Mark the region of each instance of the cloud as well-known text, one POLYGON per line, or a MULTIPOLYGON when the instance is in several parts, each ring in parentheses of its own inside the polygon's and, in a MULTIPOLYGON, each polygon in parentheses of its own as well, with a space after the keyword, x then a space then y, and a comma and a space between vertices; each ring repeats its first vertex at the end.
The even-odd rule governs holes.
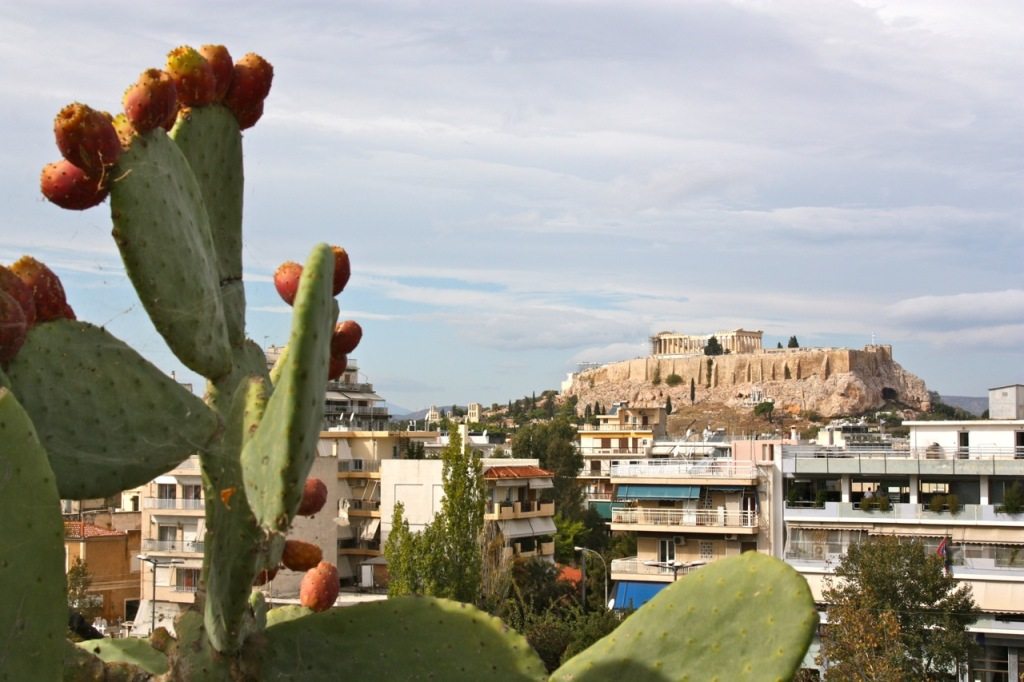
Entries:
POLYGON ((1024 289, 1009 289, 1001 291, 924 296, 901 300, 885 309, 886 315, 905 327, 916 327, 934 330, 947 330, 951 332, 979 327, 1010 332, 1024 317, 1024 289))

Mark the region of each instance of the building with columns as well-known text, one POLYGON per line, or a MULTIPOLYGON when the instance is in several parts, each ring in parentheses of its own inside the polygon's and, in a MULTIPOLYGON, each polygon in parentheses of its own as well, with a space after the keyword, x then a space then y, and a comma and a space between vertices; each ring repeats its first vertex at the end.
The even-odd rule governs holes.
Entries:
POLYGON ((762 350, 762 330, 752 331, 741 329, 736 329, 729 331, 721 331, 706 335, 689 335, 667 331, 658 333, 650 339, 652 347, 651 354, 656 357, 687 355, 702 353, 710 338, 714 336, 725 351, 732 353, 752 353, 762 350))

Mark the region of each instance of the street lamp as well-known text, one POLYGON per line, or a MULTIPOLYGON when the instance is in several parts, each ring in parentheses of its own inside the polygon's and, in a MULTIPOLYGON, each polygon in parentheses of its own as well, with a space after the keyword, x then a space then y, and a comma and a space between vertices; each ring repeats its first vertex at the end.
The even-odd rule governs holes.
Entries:
POLYGON ((151 633, 155 631, 156 615, 155 617, 156 605, 156 568, 159 566, 167 566, 175 564, 182 564, 185 562, 181 559, 169 558, 163 562, 158 558, 149 556, 144 554, 141 554, 136 557, 141 561, 151 564, 152 581, 151 604, 151 633))
MULTIPOLYGON (((574 551, 593 554, 600 558, 604 567, 604 603, 607 610, 608 607, 608 579, 609 579, 607 567, 607 563, 603 556, 597 551, 587 548, 579 546, 574 546, 574 551)), ((582 577, 583 591, 583 595, 584 609, 586 605, 585 599, 586 583, 585 577, 586 573, 585 568, 585 556, 584 556, 582 577)))

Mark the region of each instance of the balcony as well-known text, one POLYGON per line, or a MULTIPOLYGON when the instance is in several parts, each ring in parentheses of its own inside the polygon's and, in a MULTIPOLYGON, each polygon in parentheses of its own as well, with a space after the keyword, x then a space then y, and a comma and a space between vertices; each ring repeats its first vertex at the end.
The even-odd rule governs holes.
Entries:
POLYGON ((175 585, 171 587, 171 591, 178 593, 195 593, 198 589, 198 585, 186 585, 182 584, 180 585, 175 585))
POLYGON ((380 460, 351 459, 338 459, 338 472, 339 478, 380 478, 380 460))
POLYGON ((802 474, 867 474, 932 475, 943 476, 969 475, 1024 476, 1024 449, 1011 447, 1002 448, 992 447, 985 448, 928 446, 915 448, 853 447, 794 446, 782 445, 783 473, 802 474))
POLYGON ((646 425, 642 425, 637 423, 629 424, 631 423, 609 424, 603 423, 598 425, 588 424, 582 425, 577 431, 581 433, 586 432, 619 432, 642 433, 652 434, 654 425, 650 424, 646 425))
POLYGON ((187 553, 202 554, 204 551, 204 541, 170 541, 146 539, 142 541, 142 549, 145 551, 150 551, 176 553, 187 553))
POLYGON ((723 529, 746 534, 756 533, 758 529, 758 515, 756 511, 717 509, 708 510, 635 507, 612 507, 612 530, 670 530, 674 528, 694 530, 701 532, 722 532, 723 529))
POLYGON ((675 480, 688 479, 731 479, 755 485, 758 477, 757 466, 752 462, 710 458, 691 460, 670 459, 654 459, 636 463, 614 464, 610 467, 611 478, 622 478, 671 479, 675 480))
POLYGON ((381 547, 379 542, 373 542, 350 539, 337 539, 337 552, 338 556, 360 556, 373 557, 382 555, 381 547))
POLYGON ((492 502, 489 510, 485 512, 484 518, 491 521, 513 519, 519 519, 539 517, 549 517, 554 515, 554 502, 542 502, 527 500, 528 501, 504 502, 492 502))
POLYGON ((347 509, 349 516, 367 517, 380 518, 380 500, 372 499, 356 499, 350 498, 345 501, 347 504, 347 509))
POLYGON ((1004 526, 1024 528, 1024 514, 1004 514, 996 512, 998 505, 965 504, 955 515, 948 511, 938 512, 930 511, 927 506, 919 503, 894 503, 889 511, 860 509, 858 504, 850 502, 825 502, 822 507, 804 506, 786 506, 785 521, 816 522, 855 521, 880 524, 916 524, 945 526, 950 525, 1004 526))
POLYGON ((185 510, 204 510, 205 506, 205 501, 201 499, 192 499, 158 498, 148 497, 143 499, 143 507, 146 509, 162 509, 185 510))
POLYGON ((659 562, 649 559, 641 559, 637 557, 629 557, 629 558, 615 559, 611 561, 610 571, 612 580, 621 580, 636 579, 663 582, 671 582, 677 577, 684 576, 701 568, 707 563, 703 562, 696 562, 689 564, 677 564, 675 568, 668 566, 663 562, 659 562))
POLYGON ((503 560, 509 560, 516 558, 553 557, 554 553, 554 541, 549 542, 523 543, 514 543, 510 546, 503 548, 502 556, 503 560))

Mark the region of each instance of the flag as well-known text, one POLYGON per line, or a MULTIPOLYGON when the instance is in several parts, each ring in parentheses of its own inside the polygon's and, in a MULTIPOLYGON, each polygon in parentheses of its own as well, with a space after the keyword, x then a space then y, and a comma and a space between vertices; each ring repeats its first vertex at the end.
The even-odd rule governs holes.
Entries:
POLYGON ((935 553, 941 557, 945 558, 945 554, 948 543, 948 538, 943 537, 940 542, 935 553))

